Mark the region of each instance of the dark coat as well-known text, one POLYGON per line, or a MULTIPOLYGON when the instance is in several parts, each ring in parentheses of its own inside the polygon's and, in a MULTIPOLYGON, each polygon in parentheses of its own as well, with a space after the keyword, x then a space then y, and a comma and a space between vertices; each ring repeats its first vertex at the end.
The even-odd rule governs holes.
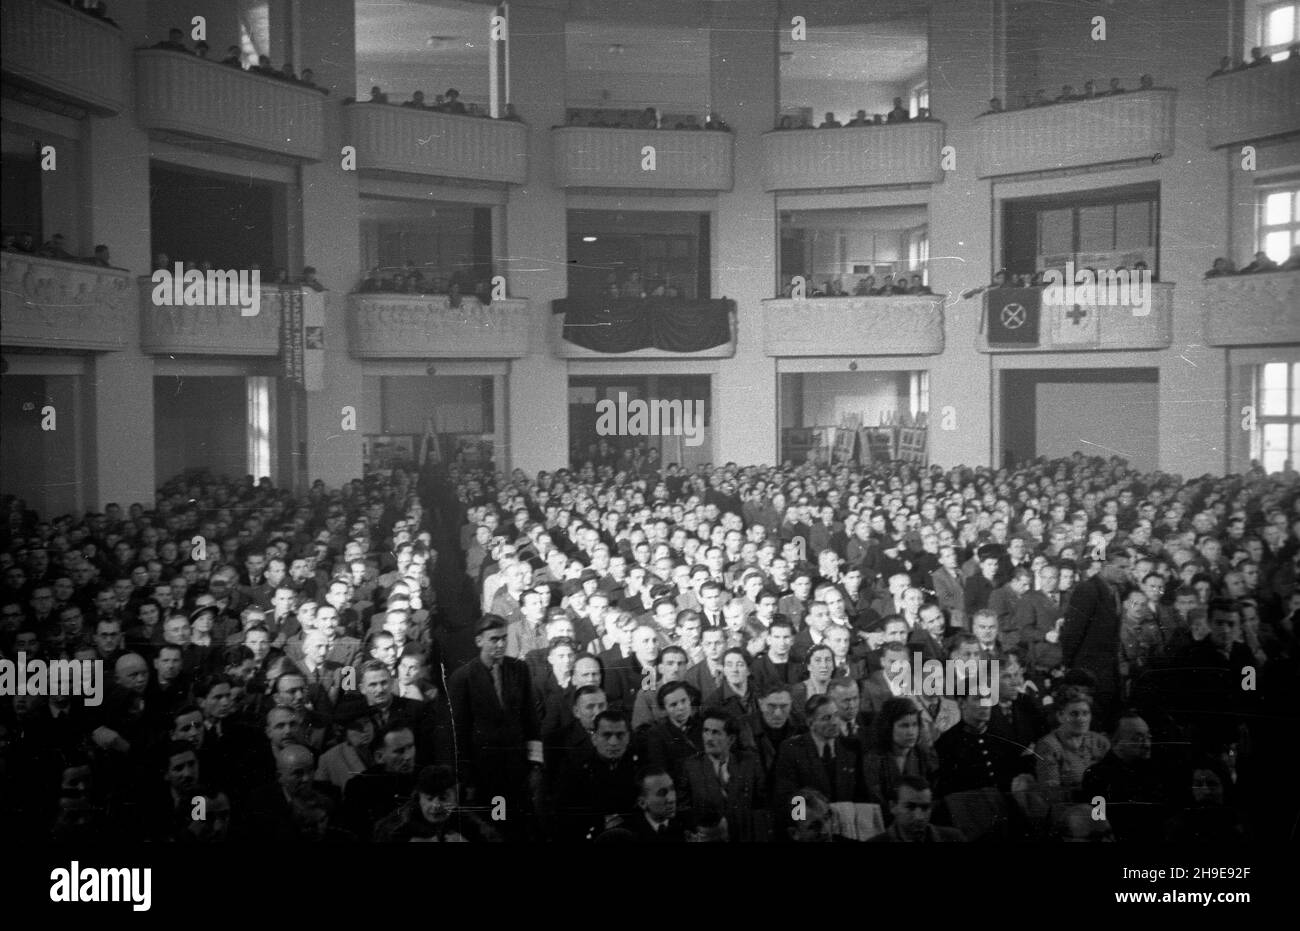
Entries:
POLYGON ((455 671, 447 681, 459 758, 465 783, 476 787, 486 797, 498 794, 519 797, 527 781, 527 742, 541 740, 540 726, 528 668, 523 661, 507 657, 501 660, 503 701, 498 699, 490 670, 476 657, 455 671))
POLYGON ((1068 668, 1083 668, 1096 678, 1096 691, 1099 699, 1118 697, 1120 684, 1119 658, 1120 648, 1120 618, 1115 594, 1109 585, 1097 575, 1077 585, 1072 592, 1060 638, 1063 664, 1068 668))
POLYGON ((812 735, 805 733, 786 740, 780 748, 776 762, 773 781, 773 808, 787 809, 791 798, 807 787, 819 790, 832 802, 843 801, 865 802, 874 801, 864 784, 860 751, 856 744, 841 738, 836 738, 835 751, 835 778, 833 783, 829 780, 812 735))

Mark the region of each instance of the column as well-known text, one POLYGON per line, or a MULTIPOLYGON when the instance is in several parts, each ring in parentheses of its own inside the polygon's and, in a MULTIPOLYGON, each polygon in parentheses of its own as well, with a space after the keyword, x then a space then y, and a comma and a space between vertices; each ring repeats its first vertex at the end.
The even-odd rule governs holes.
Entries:
POLYGON ((529 300, 530 332, 529 356, 511 362, 508 380, 508 424, 506 454, 498 459, 498 469, 521 468, 533 475, 540 470, 552 470, 568 463, 567 365, 552 356, 547 336, 551 322, 551 301, 567 295, 566 194, 553 183, 551 126, 564 123, 565 79, 565 3, 560 0, 530 0, 511 4, 508 25, 509 84, 517 112, 528 126, 528 179, 523 186, 511 188, 506 209, 504 242, 494 241, 495 265, 507 276, 509 295, 529 300))
POLYGON ((774 196, 763 190, 761 135, 773 128, 778 107, 778 4, 772 0, 743 0, 733 3, 712 5, 710 40, 710 108, 720 114, 734 132, 734 190, 719 196, 713 224, 713 296, 735 300, 738 330, 735 358, 722 361, 713 391, 714 461, 734 461, 747 464, 774 463, 779 457, 776 429, 776 366, 763 350, 762 300, 773 296, 777 243, 774 196))

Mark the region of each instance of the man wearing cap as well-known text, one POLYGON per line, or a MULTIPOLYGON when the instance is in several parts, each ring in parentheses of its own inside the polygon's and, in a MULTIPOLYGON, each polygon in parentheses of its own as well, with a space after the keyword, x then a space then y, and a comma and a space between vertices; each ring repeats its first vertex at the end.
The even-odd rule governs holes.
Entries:
POLYGON ((374 764, 371 748, 375 735, 374 726, 365 699, 354 693, 346 693, 334 707, 334 723, 343 729, 344 737, 342 741, 329 749, 320 758, 315 777, 318 782, 328 782, 343 792, 349 779, 371 768, 374 764))
MULTIPOLYGON (((471 802, 488 803, 496 796, 504 796, 507 806, 516 813, 530 811, 534 794, 539 790, 544 761, 538 712, 527 664, 506 654, 508 623, 498 615, 486 614, 476 627, 477 657, 457 669, 447 681, 459 758, 465 766, 466 793, 471 802)), ((523 829, 523 818, 512 819, 511 828, 523 829)))

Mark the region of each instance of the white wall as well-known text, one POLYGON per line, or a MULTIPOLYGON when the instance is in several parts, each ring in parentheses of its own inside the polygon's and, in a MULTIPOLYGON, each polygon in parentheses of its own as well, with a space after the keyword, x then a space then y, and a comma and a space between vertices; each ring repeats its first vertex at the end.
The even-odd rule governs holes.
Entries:
POLYGON ((877 425, 881 413, 901 413, 909 409, 908 374, 889 372, 882 373, 846 372, 842 373, 811 373, 803 375, 802 424, 784 423, 785 426, 815 426, 838 425, 844 415, 862 415, 864 424, 877 425))
POLYGON ((1151 470, 1157 467, 1158 447, 1158 385, 1149 381, 1105 384, 1039 383, 1036 387, 1036 453, 1040 456, 1056 457, 1068 456, 1078 449, 1088 455, 1120 455, 1138 470, 1151 470))

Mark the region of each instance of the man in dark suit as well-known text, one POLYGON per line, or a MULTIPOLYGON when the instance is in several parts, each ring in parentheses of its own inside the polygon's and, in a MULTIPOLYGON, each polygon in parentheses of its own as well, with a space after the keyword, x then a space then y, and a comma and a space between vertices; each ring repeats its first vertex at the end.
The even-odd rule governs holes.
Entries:
POLYGON ((639 843, 679 843, 685 841, 684 827, 677 816, 677 796, 676 785, 671 775, 662 769, 652 767, 638 775, 638 812, 623 825, 639 843))
POLYGON ((592 840, 606 830, 619 827, 632 818, 636 808, 638 791, 635 775, 638 760, 630 750, 630 724, 627 716, 620 710, 608 710, 596 715, 592 738, 593 753, 576 766, 566 769, 562 776, 557 808, 560 816, 558 835, 564 841, 592 840))
POLYGON ((678 788, 682 809, 696 816, 710 814, 726 816, 732 837, 752 840, 752 811, 765 803, 763 774, 755 756, 742 751, 737 745, 741 731, 739 720, 728 712, 713 709, 703 713, 702 740, 705 750, 683 762, 683 779, 678 788))
POLYGON ((895 789, 890 808, 893 822, 887 831, 871 839, 871 843, 918 843, 963 842, 967 839, 955 828, 934 826, 930 822, 933 806, 932 791, 927 781, 912 776, 903 776, 895 789))
MULTIPOLYGON (((498 615, 486 614, 479 622, 475 641, 480 654, 454 672, 447 683, 460 759, 466 768, 467 797, 481 802, 501 795, 507 799, 508 810, 529 811, 540 787, 543 753, 539 721, 527 665, 523 661, 505 656, 508 623, 498 615)), ((507 833, 518 830, 523 819, 513 818, 507 833)))
POLYGON ((789 808, 792 797, 804 786, 815 788, 833 802, 847 801, 862 802, 871 801, 863 779, 859 748, 840 736, 840 718, 835 701, 826 695, 816 695, 808 699, 804 710, 810 732, 786 740, 778 753, 773 782, 773 807, 778 812, 789 808))
POLYGON ((250 839, 265 841, 298 841, 300 837, 293 816, 293 801, 311 792, 311 780, 314 769, 314 758, 310 750, 298 744, 288 744, 276 755, 276 779, 255 789, 250 793, 247 806, 248 815, 247 828, 250 839))
POLYGON ((755 657, 750 667, 751 687, 760 695, 770 687, 776 685, 792 686, 806 678, 806 672, 802 665, 792 660, 791 653, 795 636, 793 626, 789 620, 779 616, 768 626, 766 638, 767 647, 764 652, 755 657))
POLYGON ((1071 595, 1060 637, 1063 664, 1068 668, 1082 668, 1091 673, 1095 680, 1095 719, 1100 727, 1108 727, 1120 692, 1120 606, 1130 558, 1123 550, 1110 550, 1102 567, 1095 576, 1079 584, 1071 595))

